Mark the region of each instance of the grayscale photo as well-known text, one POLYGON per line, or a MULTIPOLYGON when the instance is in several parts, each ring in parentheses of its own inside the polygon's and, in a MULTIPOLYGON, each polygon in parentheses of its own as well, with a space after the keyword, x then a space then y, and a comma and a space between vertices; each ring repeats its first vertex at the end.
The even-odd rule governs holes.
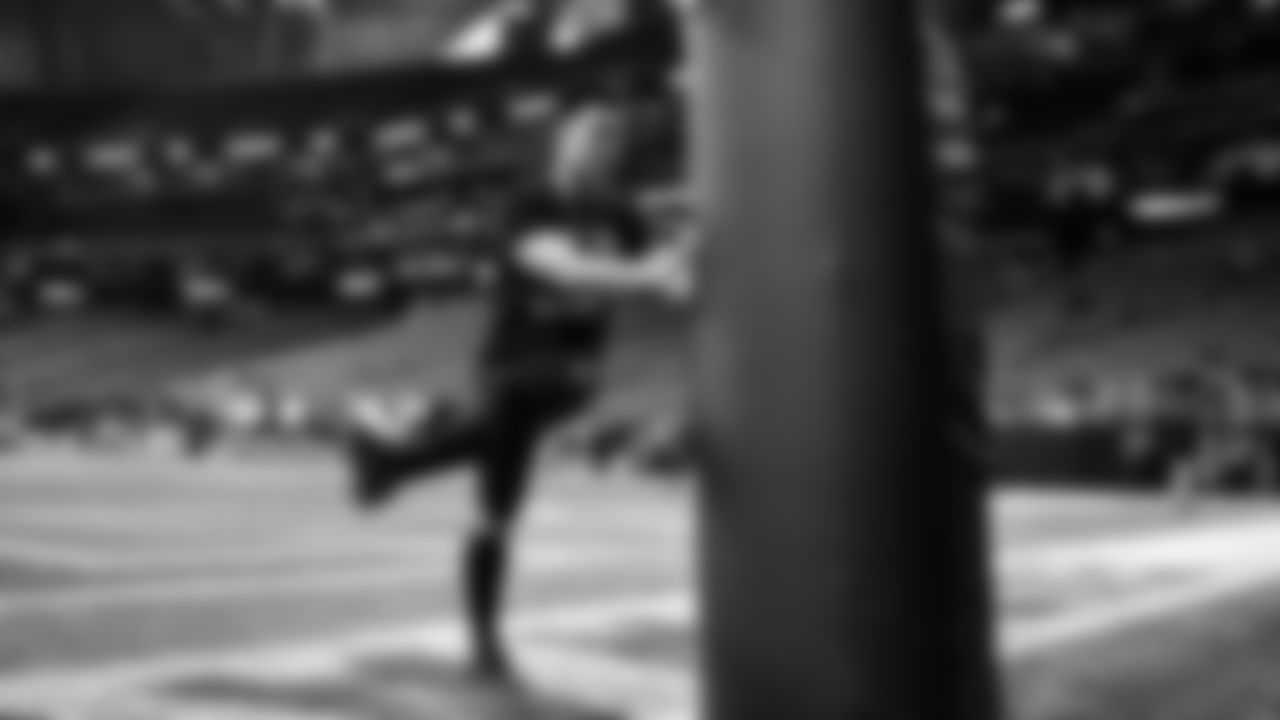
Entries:
POLYGON ((1253 0, 0 0, 0 720, 1280 720, 1280 110, 1280 2, 1253 0))

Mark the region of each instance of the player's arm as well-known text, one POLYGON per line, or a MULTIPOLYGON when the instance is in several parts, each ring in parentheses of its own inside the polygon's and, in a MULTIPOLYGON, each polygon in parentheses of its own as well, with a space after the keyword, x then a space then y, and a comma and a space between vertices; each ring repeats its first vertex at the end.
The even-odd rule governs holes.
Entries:
POLYGON ((696 291, 695 268, 705 244, 705 233, 698 214, 683 191, 647 198, 652 202, 643 206, 654 222, 656 232, 662 239, 651 256, 651 262, 664 265, 663 273, 667 280, 663 294, 670 300, 685 302, 691 300, 696 291))
POLYGON ((634 257, 586 248, 564 232, 545 229, 532 232, 521 241, 516 251, 517 260, 525 270, 556 284, 584 292, 612 295, 635 295, 670 294, 673 286, 684 281, 677 274, 669 248, 661 247, 649 253, 634 257))

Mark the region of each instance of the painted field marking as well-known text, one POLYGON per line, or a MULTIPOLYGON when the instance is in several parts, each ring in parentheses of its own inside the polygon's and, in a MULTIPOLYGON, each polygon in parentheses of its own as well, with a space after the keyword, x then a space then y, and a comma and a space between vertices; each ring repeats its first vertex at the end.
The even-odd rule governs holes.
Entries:
MULTIPOLYGON (((281 575, 265 572, 259 576, 210 577, 198 576, 140 581, 102 587, 77 587, 30 591, 0 599, 0 620, 34 614, 43 615, 91 612, 114 608, 153 604, 172 604, 260 598, 275 595, 344 591, 397 584, 416 579, 429 580, 438 576, 431 568, 453 567, 455 554, 452 548, 437 547, 433 552, 415 554, 413 563, 333 569, 323 567, 281 575)), ((587 548, 574 549, 560 548, 534 554, 524 564, 530 572, 557 572, 575 569, 587 571, 592 567, 607 567, 617 559, 616 553, 587 548)))

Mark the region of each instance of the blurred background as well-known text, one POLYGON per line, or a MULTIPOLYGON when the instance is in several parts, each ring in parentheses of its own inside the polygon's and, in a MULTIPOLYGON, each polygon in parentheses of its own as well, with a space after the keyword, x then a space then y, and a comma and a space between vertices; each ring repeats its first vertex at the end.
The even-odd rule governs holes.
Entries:
POLYGON ((224 2, 143 0, 122 5, 63 1, 6 4, 0 144, 0 324, 0 389, 15 426, 50 417, 118 416, 128 406, 133 417, 182 414, 199 398, 225 398, 233 385, 268 406, 284 397, 300 422, 342 406, 429 394, 463 370, 483 307, 475 301, 492 276, 486 255, 502 237, 497 220, 507 198, 536 174, 540 142, 566 104, 594 94, 623 94, 649 130, 634 175, 643 184, 666 182, 674 173, 677 104, 662 79, 672 63, 674 16, 662 3, 506 3, 463 1, 224 2))
MULTIPOLYGON (((256 388, 249 396, 289 397, 296 408, 347 402, 331 396, 427 396, 462 370, 488 273, 486 254, 502 233, 493 221, 507 196, 536 167, 539 142, 566 102, 595 95, 626 99, 647 130, 634 181, 642 189, 680 183, 682 100, 670 83, 679 46, 677 10, 666 2, 419 0, 138 0, 119 7, 89 0, 4 2, 0 108, 0 323, 0 382, 9 415, 66 417, 88 406, 188 406, 210 386, 256 388)), ((945 5, 967 86, 933 88, 962 101, 968 120, 961 152, 981 159, 951 190, 962 196, 978 249, 995 365, 990 404, 1012 445, 1001 456, 1023 471, 1025 435, 1064 435, 1043 416, 1072 415, 1074 438, 1085 415, 1108 426, 1151 426, 1187 404, 1206 356, 1231 363, 1253 388, 1258 419, 1269 416, 1274 203, 1280 184, 1280 127, 1272 97, 1280 82, 1280 10, 1261 0, 1151 2, 974 0, 945 5)), ((679 395, 678 318, 639 317, 619 358, 618 393, 652 409, 679 395)))
MULTIPOLYGON (((469 512, 467 489, 447 483, 378 520, 355 515, 331 443, 358 416, 407 426, 465 381, 493 279, 492 256, 508 234, 501 217, 516 191, 536 179, 545 139, 573 102, 596 98, 623 105, 643 130, 629 178, 638 196, 680 191, 687 166, 681 6, 654 0, 0 0, 0 710, 99 701, 97 671, 312 639, 399 622, 454 628, 452 548, 469 512)), ((953 0, 942 5, 955 55, 933 55, 932 108, 947 118, 937 137, 950 222, 968 236, 953 270, 977 280, 991 365, 986 390, 993 435, 990 503, 1002 624, 1034 623, 1075 603, 1111 605, 1133 579, 1119 571, 1060 572, 1053 562, 1005 568, 1007 557, 1120 535, 1244 527, 1271 505, 1216 505, 1194 518, 1167 508, 1146 491, 1167 485, 1209 418, 1280 462, 1280 2, 1257 0, 953 0)), ((530 531, 519 617, 559 609, 562 619, 520 631, 538 662, 578 692, 597 687, 576 674, 631 658, 612 680, 641 706, 691 707, 691 535, 688 494, 600 485, 616 472, 578 463, 608 438, 625 448, 623 473, 688 479, 689 459, 666 430, 680 417, 685 391, 682 314, 640 305, 623 311, 603 402, 564 432, 530 531), (624 628, 563 617, 623 618, 619 603, 660 615, 624 628), (586 659, 570 673, 562 650, 571 645, 586 659)), ((1025 717, 1269 717, 1223 709, 1243 696, 1273 698, 1269 645, 1235 666, 1204 644, 1177 655, 1166 642, 1086 655, 1009 690, 1036 710, 1025 717), (1142 700, 1104 688, 1103 676, 1149 681, 1142 700), (1147 712, 1199 703, 1202 691, 1217 699, 1200 715, 1147 712)), ((160 695, 287 707, 343 704, 350 696, 217 679, 156 690, 160 695)), ((445 687, 452 671, 414 655, 407 675, 445 687)), ((1257 491, 1256 467, 1244 463, 1221 486, 1257 491)), ((1266 558, 1256 541, 1214 567, 1266 558)))

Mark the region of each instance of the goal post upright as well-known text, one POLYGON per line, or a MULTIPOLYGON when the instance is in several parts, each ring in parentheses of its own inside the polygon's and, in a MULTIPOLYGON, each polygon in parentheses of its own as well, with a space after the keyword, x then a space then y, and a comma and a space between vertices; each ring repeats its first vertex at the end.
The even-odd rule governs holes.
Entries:
POLYGON ((924 82, 923 5, 905 0, 706 0, 693 12, 695 189, 704 208, 708 240, 701 269, 705 292, 694 334, 694 407, 705 456, 705 476, 699 490, 699 582, 706 720, 992 720, 999 715, 992 644, 981 453, 980 366, 971 365, 977 330, 957 308, 938 222, 941 210, 924 82))

